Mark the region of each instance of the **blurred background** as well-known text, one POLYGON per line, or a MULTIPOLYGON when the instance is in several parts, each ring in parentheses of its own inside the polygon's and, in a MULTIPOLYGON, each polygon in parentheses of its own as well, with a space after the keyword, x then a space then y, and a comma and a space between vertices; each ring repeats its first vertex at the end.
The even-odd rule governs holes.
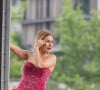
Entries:
MULTIPOLYGON (((100 38, 100 0, 11 0, 11 14, 10 35, 10 42, 21 47, 21 48, 33 51, 34 39, 35 36, 38 31, 39 30, 45 28, 49 29, 50 31, 54 33, 55 37, 55 45, 53 49, 52 48, 52 53, 56 54, 57 56, 57 64, 53 73, 48 82, 47 86, 47 90, 100 90, 100 38)), ((23 60, 22 60, 17 57, 12 53, 10 53, 10 88, 16 87, 21 77, 21 69, 23 62, 23 60)))

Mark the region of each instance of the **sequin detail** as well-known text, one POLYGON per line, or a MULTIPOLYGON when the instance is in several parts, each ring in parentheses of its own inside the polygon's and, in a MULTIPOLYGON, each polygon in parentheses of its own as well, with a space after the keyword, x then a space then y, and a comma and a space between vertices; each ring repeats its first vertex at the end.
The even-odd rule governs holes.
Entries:
POLYGON ((23 66, 22 73, 22 77, 20 81, 18 86, 15 88, 11 90, 46 90, 46 85, 47 81, 51 74, 50 70, 47 68, 39 68, 35 67, 35 65, 27 61, 26 61, 23 66))

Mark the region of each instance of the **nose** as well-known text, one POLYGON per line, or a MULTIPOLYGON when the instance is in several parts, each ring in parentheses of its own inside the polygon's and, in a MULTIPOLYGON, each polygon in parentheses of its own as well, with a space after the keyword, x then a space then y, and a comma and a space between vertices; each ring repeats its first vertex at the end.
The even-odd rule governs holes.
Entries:
POLYGON ((53 45, 52 41, 51 43, 50 41, 49 46, 52 47, 53 45))

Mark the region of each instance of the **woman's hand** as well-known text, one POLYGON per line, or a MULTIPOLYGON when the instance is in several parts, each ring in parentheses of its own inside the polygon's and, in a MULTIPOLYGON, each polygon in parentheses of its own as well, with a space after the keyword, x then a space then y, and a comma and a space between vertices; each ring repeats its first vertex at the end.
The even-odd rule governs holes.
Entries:
POLYGON ((39 48, 44 44, 44 40, 39 39, 39 40, 36 41, 35 46, 39 48))

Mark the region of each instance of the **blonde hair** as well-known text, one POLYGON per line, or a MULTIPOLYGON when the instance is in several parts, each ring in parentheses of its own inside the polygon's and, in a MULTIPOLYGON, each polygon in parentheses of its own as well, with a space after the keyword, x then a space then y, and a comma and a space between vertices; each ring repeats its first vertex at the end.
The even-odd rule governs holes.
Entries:
POLYGON ((42 39, 42 41, 45 37, 50 35, 54 37, 52 33, 48 30, 47 29, 43 29, 41 30, 36 34, 35 41, 40 40, 38 39, 42 39))

